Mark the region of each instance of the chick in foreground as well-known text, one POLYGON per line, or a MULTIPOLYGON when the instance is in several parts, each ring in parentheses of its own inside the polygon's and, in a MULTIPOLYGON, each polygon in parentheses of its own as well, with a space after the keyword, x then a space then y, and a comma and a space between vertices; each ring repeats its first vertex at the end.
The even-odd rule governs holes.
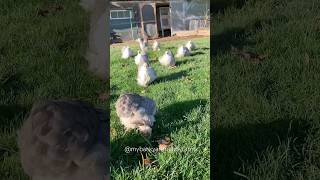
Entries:
POLYGON ((118 99, 116 103, 116 112, 121 122, 124 126, 126 130, 127 131, 133 129, 138 129, 142 134, 146 136, 150 136, 152 132, 152 128, 155 122, 155 115, 157 110, 156 107, 156 103, 151 99, 147 97, 141 96, 137 94, 133 93, 128 93, 121 95, 118 99))
POLYGON ((174 67, 175 65, 175 59, 171 51, 169 50, 165 52, 164 55, 159 58, 159 60, 160 64, 168 67, 174 67))
POLYGON ((107 142, 109 139, 106 134, 102 124, 103 121, 107 121, 107 114, 83 102, 77 101, 45 101, 34 105, 28 117, 24 122, 22 127, 18 133, 18 144, 22 166, 26 174, 30 176, 32 180, 85 180, 89 179, 96 180, 102 180, 107 173, 106 169, 107 155, 107 142))
POLYGON ((196 49, 196 47, 194 43, 190 40, 191 41, 188 41, 186 45, 185 45, 188 50, 191 51, 196 49))
POLYGON ((187 49, 189 48, 187 48, 183 45, 179 47, 177 53, 176 57, 180 58, 181 57, 190 56, 190 51, 187 49))
POLYGON ((139 66, 143 64, 144 63, 148 62, 149 60, 148 56, 143 50, 141 53, 139 50, 137 56, 135 56, 135 64, 139 66))
POLYGON ((142 63, 138 68, 137 81, 138 85, 143 86, 141 87, 146 87, 151 83, 157 78, 157 75, 155 71, 151 66, 149 63, 142 63))
POLYGON ((127 59, 134 56, 134 54, 132 50, 131 50, 129 46, 124 46, 122 49, 122 59, 127 59))
POLYGON ((153 51, 160 51, 160 43, 159 42, 155 40, 152 47, 153 47, 153 51))

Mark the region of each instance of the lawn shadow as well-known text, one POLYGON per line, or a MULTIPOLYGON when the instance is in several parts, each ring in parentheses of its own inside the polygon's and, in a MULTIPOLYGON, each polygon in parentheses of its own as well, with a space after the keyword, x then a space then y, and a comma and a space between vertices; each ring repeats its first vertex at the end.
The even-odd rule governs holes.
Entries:
POLYGON ((243 49, 244 46, 249 46, 257 44, 251 40, 247 38, 253 33, 262 29, 264 24, 278 23, 288 22, 287 18, 283 16, 278 16, 277 18, 273 19, 267 19, 269 18, 261 19, 256 19, 252 22, 246 23, 248 24, 243 27, 242 27, 225 28, 225 30, 221 32, 214 33, 210 42, 210 47, 212 50, 212 57, 216 57, 218 53, 224 54, 230 52, 231 48, 231 46, 233 46, 239 49, 243 49))
POLYGON ((257 158, 257 154, 260 154, 268 148, 277 148, 281 143, 285 143, 290 138, 297 138, 295 142, 298 146, 303 145, 308 129, 309 129, 308 120, 298 119, 280 119, 270 123, 264 124, 245 125, 235 128, 213 128, 215 140, 215 147, 214 156, 217 158, 215 164, 214 171, 217 179, 237 179, 241 178, 233 173, 238 172, 244 162, 249 163, 254 163, 257 158))
POLYGON ((213 13, 220 13, 218 12, 222 13, 227 9, 231 8, 232 7, 236 8, 240 8, 244 6, 247 0, 227 0, 229 1, 221 0, 214 0, 216 1, 211 1, 210 7, 210 11, 213 13))
POLYGON ((111 94, 110 97, 109 101, 112 102, 117 100, 117 98, 121 95, 117 94, 111 94))
POLYGON ((174 64, 178 67, 182 65, 186 64, 191 61, 194 61, 193 57, 192 59, 189 58, 187 59, 176 61, 176 64, 174 64))
POLYGON ((197 50, 205 50, 203 51, 207 50, 210 50, 210 48, 204 47, 202 48, 197 48, 197 50))
POLYGON ((12 72, 3 73, 5 74, 1 76, 0 77, 0 88, 3 88, 1 89, 10 91, 12 90, 17 91, 21 89, 21 87, 25 87, 27 85, 21 81, 21 77, 24 75, 20 72, 14 72, 16 70, 11 70, 12 72))
POLYGON ((10 100, 10 103, 4 104, 0 104, 0 119, 2 127, 8 127, 11 125, 17 125, 21 122, 15 122, 17 116, 24 115, 31 108, 32 104, 26 104, 23 106, 15 103, 14 100, 12 103, 12 98, 21 94, 25 94, 28 90, 32 88, 33 87, 29 87, 26 83, 21 80, 22 73, 18 72, 15 72, 10 75, 1 82, 0 87, 4 92, 4 94, 11 95, 3 98, 10 100))
POLYGON ((207 100, 201 99, 196 100, 181 102, 173 104, 159 110, 155 117, 156 121, 153 131, 152 136, 148 139, 139 134, 137 131, 131 131, 126 133, 122 136, 110 142, 111 146, 111 161, 112 167, 118 168, 120 166, 125 169, 128 168, 133 168, 140 165, 141 161, 141 154, 146 154, 146 152, 126 152, 126 147, 140 148, 149 147, 158 147, 156 140, 174 131, 176 131, 182 127, 193 126, 196 122, 192 123, 185 121, 181 121, 179 122, 175 120, 183 119, 186 114, 201 105, 205 105, 207 100))
POLYGON ((202 55, 206 53, 199 51, 196 52, 192 52, 190 55, 191 57, 199 55, 202 55))
POLYGON ((167 50, 171 50, 171 51, 177 48, 178 47, 171 46, 167 46, 169 47, 163 47, 167 49, 167 50))
POLYGON ((156 79, 153 83, 158 83, 172 81, 182 78, 182 77, 187 75, 188 71, 189 70, 184 70, 179 72, 173 73, 171 74, 166 76, 162 76, 156 79))
MULTIPOLYGON (((185 101, 172 104, 164 108, 160 109, 156 116, 157 121, 156 122, 154 129, 153 137, 161 136, 165 134, 168 134, 181 128, 182 127, 191 126, 194 124, 187 121, 176 121, 182 119, 183 119, 186 114, 196 108, 200 106, 204 106, 207 102, 207 100, 203 99, 196 99, 198 100, 185 101)), ((196 123, 198 122, 193 122, 196 123)))
POLYGON ((26 114, 29 108, 19 105, 0 105, 0 116, 1 126, 4 127, 8 127, 13 124, 18 126, 20 124, 20 120, 19 122, 14 122, 15 118, 20 115, 22 114, 22 115, 26 114))
POLYGON ((248 29, 244 28, 231 28, 233 29, 226 30, 220 33, 214 34, 212 38, 211 44, 212 54, 213 57, 216 57, 218 53, 222 53, 223 54, 231 51, 231 46, 237 47, 237 48, 241 49, 246 45, 254 45, 255 43, 247 40, 248 33, 248 29))
POLYGON ((133 168, 140 165, 142 159, 141 157, 141 153, 145 154, 147 153, 142 151, 140 152, 131 150, 129 152, 127 148, 137 148, 142 147, 140 148, 149 147, 150 149, 150 139, 148 139, 144 137, 136 131, 134 130, 124 134, 124 135, 110 142, 111 150, 111 165, 116 168, 120 167, 125 168, 133 168))

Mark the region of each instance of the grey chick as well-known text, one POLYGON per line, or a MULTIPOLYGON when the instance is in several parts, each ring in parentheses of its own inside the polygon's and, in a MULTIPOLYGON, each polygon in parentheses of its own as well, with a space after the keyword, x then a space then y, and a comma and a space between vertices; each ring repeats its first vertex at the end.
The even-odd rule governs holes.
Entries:
POLYGON ((96 180, 102 180, 108 174, 106 164, 108 160, 107 153, 107 143, 109 139, 105 130, 102 126, 103 121, 107 121, 107 114, 102 111, 98 110, 83 102, 77 101, 45 101, 34 105, 28 117, 24 122, 22 127, 18 132, 18 145, 20 152, 22 166, 27 175, 33 180, 85 180, 89 179, 96 180))
POLYGON ((148 42, 147 38, 144 39, 140 38, 139 38, 136 40, 139 44, 140 50, 146 52, 148 51, 148 42))
POLYGON ((122 59, 127 59, 134 56, 134 54, 130 47, 129 46, 125 46, 123 47, 121 53, 122 51, 122 59))
POLYGON ((138 67, 137 80, 138 85, 143 86, 141 87, 146 87, 150 84, 155 80, 156 80, 157 76, 156 72, 155 71, 151 66, 149 63, 145 62, 138 67))
POLYGON ((166 51, 164 55, 159 58, 159 60, 160 64, 168 67, 174 67, 175 65, 175 59, 171 51, 169 50, 167 51, 166 51))
POLYGON ((143 50, 142 52, 138 51, 138 53, 135 57, 135 64, 139 66, 143 64, 144 63, 148 62, 149 60, 148 56, 143 50))
POLYGON ((153 51, 160 51, 160 43, 156 40, 155 40, 152 47, 153 47, 153 51))
POLYGON ((154 124, 155 120, 156 108, 156 103, 151 99, 147 97, 141 96, 137 94, 133 93, 128 93, 121 95, 118 99, 116 103, 116 112, 121 122, 124 126, 126 130, 134 129, 138 129, 142 134, 146 136, 150 136, 152 132, 152 128, 154 124))
POLYGON ((196 47, 194 43, 190 40, 189 40, 186 45, 185 45, 188 50, 191 51, 196 49, 196 47))
POLYGON ((187 48, 183 45, 179 47, 177 53, 176 57, 179 57, 177 58, 181 57, 190 56, 190 51, 187 49, 189 48, 187 48))

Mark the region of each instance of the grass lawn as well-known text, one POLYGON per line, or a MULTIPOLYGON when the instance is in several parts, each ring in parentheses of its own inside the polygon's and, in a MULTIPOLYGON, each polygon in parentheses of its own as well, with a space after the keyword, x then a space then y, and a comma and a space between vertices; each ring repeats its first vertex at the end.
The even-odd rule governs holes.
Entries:
POLYGON ((87 15, 78 5, 78 1, 54 1, 63 6, 63 10, 48 14, 48 16, 38 16, 37 12, 39 8, 49 8, 53 5, 52 1, 34 0, 26 1, 20 0, 10 1, 6 1, 0 1, 0 92, 0 179, 10 180, 27 179, 22 170, 20 163, 16 141, 16 131, 34 102, 41 99, 75 98, 87 101, 99 107, 108 107, 108 102, 103 101, 98 98, 100 93, 106 92, 108 86, 89 74, 86 70, 87 63, 83 56, 87 47, 88 19, 87 15))
POLYGON ((213 94, 214 130, 216 139, 216 155, 215 175, 217 179, 259 179, 263 180, 294 179, 298 180, 307 179, 313 180, 320 179, 320 125, 319 121, 320 115, 320 73, 320 0, 249 0, 244 3, 237 3, 237 7, 226 4, 220 13, 215 12, 213 19, 214 31, 211 49, 213 49, 211 71, 213 86, 211 90, 213 94), (244 50, 267 56, 262 63, 256 64, 232 54, 230 49, 231 45, 244 50))
MULTIPOLYGON (((113 179, 203 179, 209 179, 210 160, 209 132, 210 126, 209 119, 209 100, 210 84, 209 70, 210 52, 209 37, 194 39, 195 43, 198 47, 193 56, 177 59, 177 66, 174 70, 162 66, 155 59, 163 54, 167 48, 176 53, 178 45, 186 43, 188 40, 178 40, 161 42, 162 47, 160 52, 150 52, 151 65, 156 71, 159 79, 147 88, 139 87, 136 82, 137 68, 133 59, 125 60, 121 59, 121 47, 111 47, 111 121, 110 125, 111 129, 111 171, 113 179), (156 122, 151 139, 145 139, 136 132, 125 133, 123 128, 115 112, 115 102, 120 95, 127 92, 134 92, 152 98, 156 103, 159 110, 156 116, 156 122), (179 148, 183 151, 183 148, 191 148, 188 152, 175 152, 171 151, 142 153, 143 155, 147 154, 150 159, 154 161, 154 165, 150 167, 142 164, 142 157, 140 153, 127 153, 124 151, 126 146, 133 147, 158 147, 156 140, 166 137, 171 137, 173 147, 179 148)), ((137 44, 132 47, 136 53, 138 49, 137 44)))

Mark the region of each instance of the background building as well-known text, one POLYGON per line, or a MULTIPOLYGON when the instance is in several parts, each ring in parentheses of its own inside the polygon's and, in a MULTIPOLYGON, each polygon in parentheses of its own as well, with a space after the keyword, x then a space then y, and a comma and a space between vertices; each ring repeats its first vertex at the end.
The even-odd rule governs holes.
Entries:
POLYGON ((209 30, 209 18, 210 0, 169 0, 147 1, 140 1, 111 1, 110 16, 110 31, 113 42, 119 42, 136 39, 143 36, 144 32, 151 39, 161 37, 177 35, 177 36, 198 34, 203 32, 199 30, 209 30))

